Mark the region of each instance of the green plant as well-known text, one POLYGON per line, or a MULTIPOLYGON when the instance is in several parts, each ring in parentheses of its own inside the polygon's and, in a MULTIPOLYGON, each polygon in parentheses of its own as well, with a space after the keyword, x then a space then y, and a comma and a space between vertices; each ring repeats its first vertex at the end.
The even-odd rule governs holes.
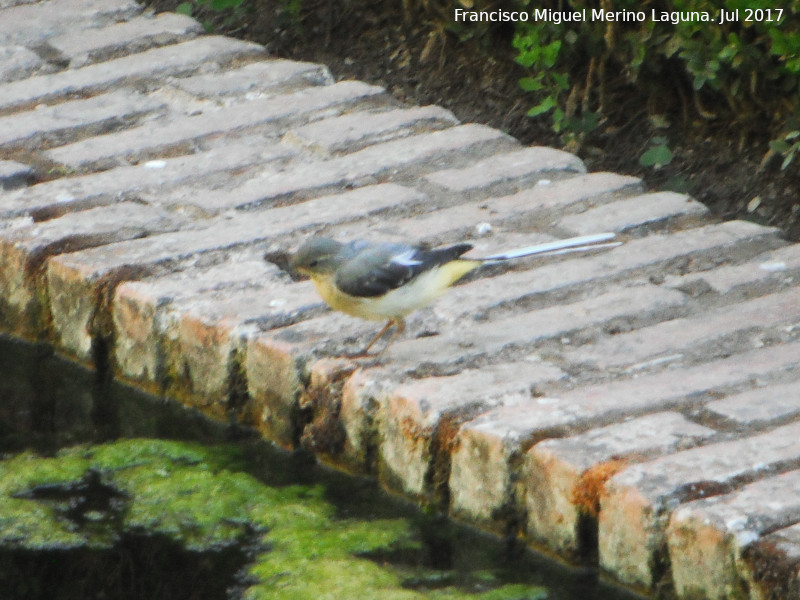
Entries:
POLYGON ((650 148, 643 153, 639 159, 639 164, 644 167, 653 167, 657 169, 669 164, 673 158, 673 154, 667 144, 667 139, 662 136, 656 136, 651 141, 650 148))
POLYGON ((800 152, 800 130, 791 130, 780 138, 770 141, 769 146, 771 151, 776 154, 781 155, 783 159, 781 166, 781 170, 785 170, 793 161, 798 152, 800 152))
MULTIPOLYGON (((529 116, 551 115, 553 130, 563 136, 567 142, 578 140, 601 125, 618 126, 626 121, 621 105, 635 94, 647 108, 645 116, 668 115, 673 123, 693 124, 721 120, 737 128, 744 142, 748 136, 770 134, 774 139, 771 150, 784 156, 784 169, 798 150, 796 138, 777 133, 791 117, 800 113, 800 0, 721 0, 677 0, 669 4, 656 0, 644 5, 627 0, 518 0, 517 4, 527 9, 530 18, 516 23, 514 44, 518 62, 529 71, 519 84, 535 96, 529 116), (581 14, 582 19, 553 18, 553 15, 581 14), (627 18, 601 18, 608 11, 627 18)), ((669 163, 672 154, 665 143, 654 143, 641 157, 642 164, 656 166, 669 163)))

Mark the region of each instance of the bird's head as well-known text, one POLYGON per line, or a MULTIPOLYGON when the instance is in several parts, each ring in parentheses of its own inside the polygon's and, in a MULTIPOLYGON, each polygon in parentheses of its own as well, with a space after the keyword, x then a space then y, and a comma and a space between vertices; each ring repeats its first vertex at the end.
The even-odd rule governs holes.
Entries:
POLYGON ((291 258, 290 264, 293 269, 299 272, 313 277, 333 274, 343 259, 342 254, 344 245, 332 239, 321 237, 314 237, 304 242, 291 258))

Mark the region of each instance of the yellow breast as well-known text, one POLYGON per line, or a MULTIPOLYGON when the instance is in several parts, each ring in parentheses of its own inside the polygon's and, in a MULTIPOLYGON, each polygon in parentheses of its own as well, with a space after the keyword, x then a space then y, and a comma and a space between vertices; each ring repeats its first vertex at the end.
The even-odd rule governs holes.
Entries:
POLYGON ((335 286, 333 274, 312 274, 312 280, 318 292, 324 301, 335 310, 368 320, 384 320, 404 317, 413 311, 429 304, 467 273, 479 266, 481 262, 466 260, 455 260, 424 272, 408 283, 381 296, 373 297, 355 297, 344 293, 335 286))

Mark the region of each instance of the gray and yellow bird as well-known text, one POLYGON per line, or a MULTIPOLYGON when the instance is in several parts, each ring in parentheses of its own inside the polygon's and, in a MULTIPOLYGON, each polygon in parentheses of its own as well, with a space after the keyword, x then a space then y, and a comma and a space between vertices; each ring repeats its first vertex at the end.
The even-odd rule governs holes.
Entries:
POLYGON ((405 328, 404 318, 413 311, 429 304, 466 274, 483 264, 508 260, 539 254, 557 254, 620 245, 609 241, 614 238, 614 233, 602 233, 550 242, 480 258, 463 258, 464 254, 473 247, 466 243, 432 249, 397 243, 378 243, 360 240, 343 243, 324 237, 314 237, 303 243, 291 258, 290 264, 293 269, 310 277, 322 299, 333 309, 363 319, 388 322, 364 349, 363 354, 367 354, 371 348, 393 324, 397 330, 386 346, 384 351, 405 328))

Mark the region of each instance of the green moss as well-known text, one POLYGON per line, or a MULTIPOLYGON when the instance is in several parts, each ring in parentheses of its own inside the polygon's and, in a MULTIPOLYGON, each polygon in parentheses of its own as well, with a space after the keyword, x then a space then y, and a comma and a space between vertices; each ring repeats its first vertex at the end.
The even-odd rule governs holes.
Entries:
POLYGON ((146 439, 127 439, 108 444, 92 446, 88 445, 74 447, 63 450, 58 455, 62 457, 77 456, 91 461, 93 467, 105 470, 111 470, 156 463, 164 464, 203 465, 200 467, 218 470, 241 462, 241 451, 236 446, 215 446, 207 447, 192 443, 168 440, 146 439))
POLYGON ((74 458, 66 460, 38 458, 30 454, 23 454, 0 463, 0 544, 12 547, 25 547, 30 549, 79 547, 88 544, 86 537, 75 531, 71 523, 60 515, 58 502, 41 503, 20 497, 36 486, 66 484, 79 480, 86 470, 86 461, 74 458))
POLYGON ((482 593, 468 593, 451 583, 446 574, 419 566, 394 567, 381 560, 371 560, 368 556, 422 555, 421 545, 414 537, 412 523, 405 519, 357 520, 336 518, 336 510, 326 499, 324 486, 269 487, 242 470, 244 457, 238 448, 230 446, 207 447, 192 443, 152 440, 127 440, 96 446, 78 446, 61 451, 55 458, 40 458, 26 453, 0 463, 0 546, 28 549, 94 547, 111 547, 120 536, 131 533, 162 534, 191 550, 201 551, 260 541, 261 550, 254 556, 248 571, 254 583, 244 594, 247 599, 275 599, 377 597, 388 600, 428 598, 475 598, 494 600, 541 597, 541 589, 524 586, 501 586, 488 572, 474 576, 470 587, 482 593), (76 517, 74 500, 93 494, 97 497, 76 517))

